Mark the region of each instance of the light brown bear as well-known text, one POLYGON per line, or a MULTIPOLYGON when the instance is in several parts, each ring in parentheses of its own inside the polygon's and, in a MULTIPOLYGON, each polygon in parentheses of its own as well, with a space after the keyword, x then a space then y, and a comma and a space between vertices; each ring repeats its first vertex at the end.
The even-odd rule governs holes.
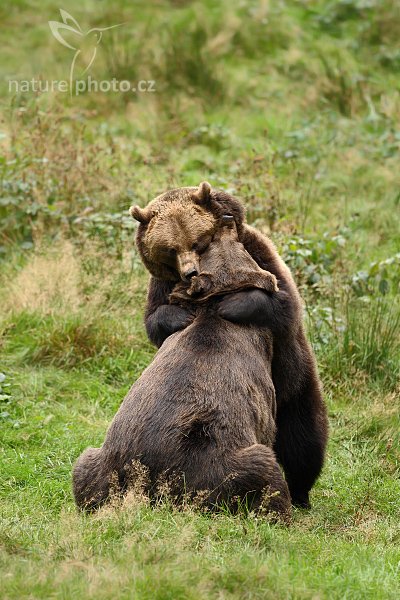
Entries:
MULTIPOLYGON (((244 209, 240 201, 226 192, 212 189, 205 181, 199 188, 190 187, 174 189, 156 197, 146 208, 132 207, 131 214, 138 221, 137 244, 144 263, 152 275, 149 287, 145 323, 150 340, 159 347, 175 332, 189 326, 195 316, 190 310, 170 303, 169 298, 176 283, 181 280, 188 280, 198 274, 200 257, 212 240, 224 215, 233 215, 240 240, 247 251, 260 267, 274 274, 278 280, 279 291, 273 293, 258 289, 247 290, 227 295, 218 302, 217 314, 227 321, 270 329, 273 336, 272 376, 277 398, 277 432, 274 448, 277 457, 285 472, 293 503, 303 507, 309 507, 309 493, 323 466, 328 433, 328 422, 313 352, 307 340, 302 320, 302 303, 291 273, 278 254, 271 240, 246 224, 244 218, 244 209)), ((265 361, 267 374, 271 357, 268 351, 261 349, 259 359, 265 361)))
POLYGON ((264 507, 286 521, 290 518, 291 506, 289 491, 274 454, 276 402, 271 376, 272 340, 270 332, 263 327, 235 324, 217 315, 220 298, 241 289, 257 288, 273 294, 278 290, 275 276, 261 269, 239 243, 233 216, 222 216, 212 240, 198 259, 199 273, 187 282, 175 285, 169 300, 190 310, 194 320, 187 328, 172 335, 165 341, 152 362, 128 393, 110 427, 103 446, 86 450, 78 460, 73 473, 74 494, 78 506, 89 509, 99 506, 109 497, 113 473, 120 490, 126 490, 129 478, 129 464, 138 459, 149 471, 149 493, 155 492, 159 476, 167 477, 174 497, 202 492, 203 499, 210 507, 223 502, 236 508, 239 498, 251 508, 264 507))

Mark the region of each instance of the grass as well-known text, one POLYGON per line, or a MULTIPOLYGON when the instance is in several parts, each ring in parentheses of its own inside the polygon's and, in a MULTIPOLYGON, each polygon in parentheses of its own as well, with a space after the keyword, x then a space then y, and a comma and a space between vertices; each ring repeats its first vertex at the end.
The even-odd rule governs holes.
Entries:
POLYGON ((196 2, 131 3, 123 0, 108 3, 69 1, 67 9, 85 29, 123 23, 103 38, 90 74, 97 79, 155 80, 155 94, 86 93, 74 98, 68 94, 8 93, 7 79, 67 79, 72 55, 51 36, 47 21, 61 19, 55 1, 19 0, 1 5, 3 55, 0 90, 0 303, 0 434, 0 553, 2 598, 171 598, 393 599, 399 596, 400 561, 399 312, 399 209, 400 91, 398 80, 400 27, 395 0, 196 2), (76 513, 71 492, 71 466, 88 445, 101 445, 107 427, 130 386, 154 356, 142 323, 147 277, 132 242, 135 225, 126 213, 131 203, 144 203, 170 187, 197 184, 205 179, 244 198, 249 222, 271 236, 293 271, 305 301, 308 328, 323 378, 331 428, 326 468, 312 493, 312 511, 296 510, 291 528, 275 525, 255 515, 203 514, 189 505, 179 512, 166 500, 153 507, 135 493, 90 517, 76 513))

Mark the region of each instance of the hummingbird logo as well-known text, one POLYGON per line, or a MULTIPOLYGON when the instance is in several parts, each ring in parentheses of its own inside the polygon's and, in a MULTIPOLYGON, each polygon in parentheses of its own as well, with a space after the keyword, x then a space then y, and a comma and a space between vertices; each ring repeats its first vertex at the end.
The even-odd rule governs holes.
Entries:
POLYGON ((72 82, 74 77, 74 73, 78 63, 80 63, 81 69, 81 75, 85 74, 94 62, 96 55, 98 46, 103 36, 103 32, 120 26, 121 24, 111 26, 103 28, 93 28, 84 32, 74 17, 64 10, 60 8, 60 14, 63 22, 51 21, 48 22, 52 33, 56 40, 64 46, 74 51, 74 56, 71 64, 70 73, 70 90, 72 94, 72 82))

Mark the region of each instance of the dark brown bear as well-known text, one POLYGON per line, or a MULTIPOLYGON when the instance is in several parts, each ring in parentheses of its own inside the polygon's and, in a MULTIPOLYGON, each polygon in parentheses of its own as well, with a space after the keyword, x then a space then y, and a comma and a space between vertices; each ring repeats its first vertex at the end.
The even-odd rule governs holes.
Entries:
POLYGON ((159 477, 166 475, 172 483, 173 495, 179 498, 184 492, 190 494, 201 492, 208 505, 223 502, 235 506, 239 497, 253 508, 263 506, 287 522, 291 511, 290 494, 272 449, 275 437, 276 394, 271 379, 272 337, 266 328, 236 324, 218 316, 219 299, 223 294, 250 287, 256 287, 271 293, 277 293, 276 277, 262 269, 253 261, 239 241, 233 217, 222 218, 212 241, 200 258, 198 266, 201 271, 186 284, 177 284, 171 295, 171 300, 189 308, 193 315, 193 321, 187 328, 172 335, 166 340, 152 362, 128 393, 109 429, 103 447, 87 449, 78 460, 73 473, 74 494, 78 506, 88 509, 101 505, 109 496, 114 473, 122 491, 127 487, 127 467, 137 459, 149 470, 150 494, 159 477))
MULTIPOLYGON (((274 447, 277 457, 285 472, 293 503, 305 507, 309 507, 309 493, 323 466, 328 430, 327 417, 314 357, 306 337, 302 320, 302 303, 291 273, 278 254, 272 242, 244 222, 244 209, 239 200, 222 191, 212 190, 209 184, 203 182, 198 189, 192 187, 175 189, 157 197, 144 209, 133 207, 130 214, 140 222, 137 237, 137 243, 144 263, 153 276, 149 286, 145 323, 150 340, 159 347, 171 334, 188 326, 193 321, 193 315, 185 308, 169 304, 169 296, 177 281, 189 279, 197 274, 199 267, 199 258, 212 239, 221 217, 228 214, 234 217, 240 240, 248 252, 261 268, 275 274, 280 292, 270 293, 255 289, 228 295, 219 302, 218 314, 228 321, 268 328, 273 334, 272 376, 277 398, 277 434, 274 447)), ((267 351, 262 357, 269 364, 270 356, 267 351)))

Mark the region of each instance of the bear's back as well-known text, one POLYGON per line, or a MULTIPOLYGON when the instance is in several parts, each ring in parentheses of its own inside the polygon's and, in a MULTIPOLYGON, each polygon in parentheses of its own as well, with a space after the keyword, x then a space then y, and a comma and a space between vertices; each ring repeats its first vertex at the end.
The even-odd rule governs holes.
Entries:
POLYGON ((160 473, 167 469, 186 472, 193 467, 193 454, 197 454, 198 460, 206 464, 217 456, 223 466, 225 453, 260 442, 272 447, 275 430, 275 394, 268 361, 264 359, 268 349, 272 354, 271 337, 267 331, 235 324, 218 317, 213 309, 202 307, 193 323, 184 330, 171 335, 160 348, 154 359, 129 391, 109 430, 105 444, 131 459, 139 458, 154 473, 160 473))

